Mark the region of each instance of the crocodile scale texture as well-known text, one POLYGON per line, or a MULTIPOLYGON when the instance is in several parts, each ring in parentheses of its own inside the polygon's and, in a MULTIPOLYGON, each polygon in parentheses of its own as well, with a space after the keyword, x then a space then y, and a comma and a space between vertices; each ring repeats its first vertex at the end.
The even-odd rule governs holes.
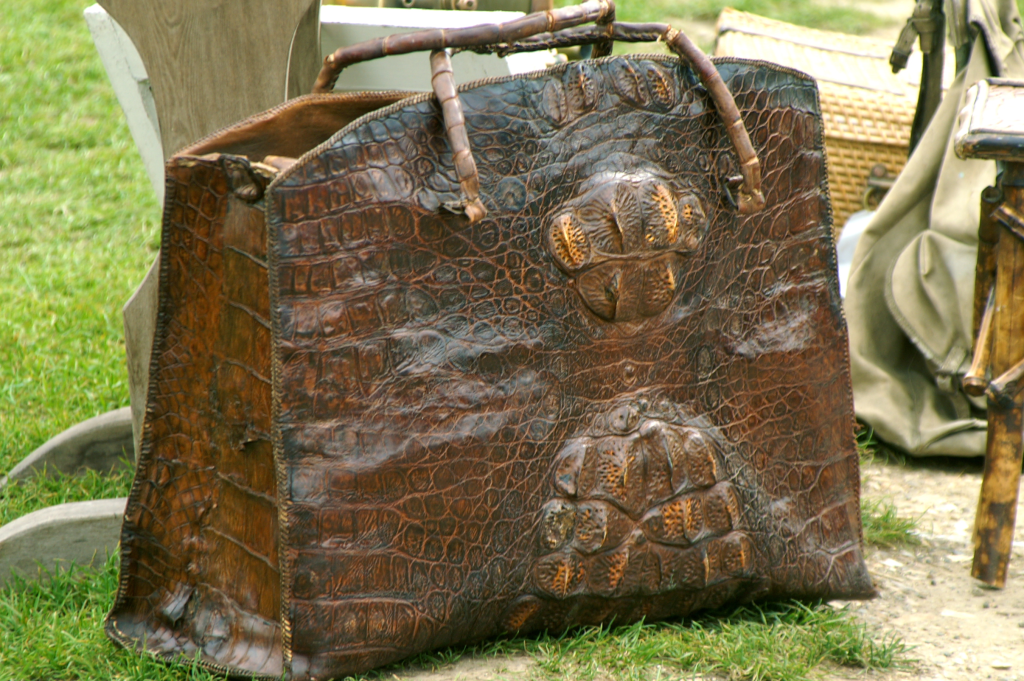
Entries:
POLYGON ((868 598, 875 594, 862 558, 858 469, 845 326, 837 285, 821 121, 815 84, 803 74, 758 62, 717 60, 762 163, 766 208, 740 217, 733 203, 737 166, 730 140, 692 70, 675 59, 633 56, 572 63, 543 72, 464 85, 460 95, 487 216, 475 223, 445 207, 458 204, 461 192, 437 101, 414 96, 360 118, 267 183, 265 168, 228 154, 177 157, 169 164, 158 325, 142 455, 123 530, 122 584, 107 629, 114 641, 164 656, 196 657, 211 669, 271 678, 326 679, 357 673, 433 648, 473 642, 496 634, 671 617, 754 599, 868 598))

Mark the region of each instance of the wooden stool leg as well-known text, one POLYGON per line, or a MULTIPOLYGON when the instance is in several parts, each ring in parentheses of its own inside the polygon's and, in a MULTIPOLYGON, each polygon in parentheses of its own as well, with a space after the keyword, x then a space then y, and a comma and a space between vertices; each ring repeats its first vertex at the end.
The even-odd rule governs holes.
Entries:
MULTIPOLYGON (((1024 443, 1021 436, 1024 425, 1024 393, 1016 394, 988 395, 988 435, 985 467, 975 526, 972 576, 999 589, 1005 586, 1014 530, 1024 443)), ((1024 188, 1004 185, 1005 203, 995 211, 996 217, 1003 225, 996 250, 994 306, 992 311, 991 360, 991 376, 998 378, 1024 359, 1024 221, 1019 220, 1024 211, 1024 188)), ((1013 164, 1007 171, 1007 185, 1016 184, 1014 175, 1024 178, 1020 164, 1013 164)))
POLYGON ((996 270, 996 257, 999 238, 1002 229, 994 217, 995 210, 1003 203, 1003 194, 1001 188, 990 186, 983 190, 980 205, 979 243, 976 270, 974 301, 973 334, 975 340, 972 364, 963 381, 964 392, 978 398, 985 394, 989 378, 992 324, 995 292, 993 286, 996 270))

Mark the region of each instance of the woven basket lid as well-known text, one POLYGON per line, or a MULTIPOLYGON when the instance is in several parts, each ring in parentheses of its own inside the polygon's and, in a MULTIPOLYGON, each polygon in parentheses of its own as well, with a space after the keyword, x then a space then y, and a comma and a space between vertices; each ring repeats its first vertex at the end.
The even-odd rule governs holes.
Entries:
MULTIPOLYGON (((889 41, 807 28, 727 8, 718 16, 716 56, 733 56, 770 61, 806 72, 818 81, 828 157, 830 186, 837 229, 855 211, 862 207, 869 173, 876 164, 881 164, 890 173, 898 173, 905 164, 916 105, 922 63, 920 51, 915 50, 906 69, 894 75, 888 60, 893 46, 889 41)), ((944 86, 952 82, 954 66, 951 59, 947 59, 944 86)))
MULTIPOLYGON (((819 81, 904 96, 915 102, 921 74, 921 55, 919 49, 913 52, 907 67, 898 74, 893 74, 889 62, 892 46, 891 41, 803 27, 727 8, 718 17, 716 55, 729 55, 768 60, 804 71, 819 81)), ((946 88, 952 80, 954 67, 951 59, 947 59, 943 81, 946 88)))

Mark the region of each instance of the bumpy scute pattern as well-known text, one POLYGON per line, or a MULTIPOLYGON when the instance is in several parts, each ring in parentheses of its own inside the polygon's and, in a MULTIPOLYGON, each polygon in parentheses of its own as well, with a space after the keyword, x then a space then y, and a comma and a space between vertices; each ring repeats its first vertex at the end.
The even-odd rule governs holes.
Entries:
POLYGON ((762 160, 767 209, 739 218, 726 197, 726 179, 737 173, 732 145, 691 70, 672 59, 612 58, 462 88, 461 97, 488 216, 474 225, 444 209, 460 192, 436 102, 412 98, 357 121, 259 192, 232 193, 229 157, 174 160, 165 233, 160 318, 142 458, 125 528, 124 582, 108 628, 117 640, 167 655, 199 653, 203 663, 243 673, 322 679, 363 671, 433 647, 469 642, 501 632, 672 616, 755 598, 845 598, 873 594, 861 555, 857 466, 844 323, 836 284, 820 119, 813 81, 761 63, 719 62, 762 160), (227 245, 241 215, 250 226, 248 246, 227 245))
POLYGON ((632 321, 661 314, 669 305, 676 294, 678 270, 687 254, 699 247, 707 228, 705 215, 698 197, 684 188, 679 203, 668 186, 671 180, 661 180, 646 168, 638 171, 600 174, 583 183, 581 195, 565 203, 551 221, 546 232, 547 244, 556 264, 568 274, 575 275, 579 294, 591 312, 605 321, 632 321))
POLYGON ((718 435, 710 433, 707 424, 694 416, 662 412, 644 401, 622 405, 596 419, 583 436, 570 439, 556 457, 551 487, 557 496, 540 509, 538 554, 533 567, 531 593, 514 602, 504 620, 505 628, 516 631, 561 621, 560 627, 582 620, 604 620, 611 616, 634 620, 652 605, 641 597, 670 598, 680 610, 691 610, 703 588, 728 582, 738 592, 764 587, 755 574, 755 546, 746 529, 753 525, 743 516, 763 512, 763 498, 753 494, 742 500, 736 488, 752 490, 752 485, 737 479, 745 470, 728 471, 726 465, 738 457, 718 435), (523 602, 535 604, 525 615, 523 602))

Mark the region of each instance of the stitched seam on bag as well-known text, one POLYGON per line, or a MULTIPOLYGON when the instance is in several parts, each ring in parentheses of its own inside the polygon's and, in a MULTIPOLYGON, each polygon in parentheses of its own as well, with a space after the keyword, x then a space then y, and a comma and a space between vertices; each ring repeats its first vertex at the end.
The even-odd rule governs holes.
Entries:
MULTIPOLYGON (((146 405, 141 424, 140 442, 135 475, 126 505, 125 514, 126 522, 134 506, 138 503, 142 482, 152 462, 152 430, 146 426, 149 420, 149 406, 155 398, 156 382, 151 380, 147 384, 146 405)), ((169 303, 167 290, 170 262, 164 255, 169 237, 165 229, 161 232, 161 247, 159 251, 158 290, 157 308, 153 347, 157 347, 166 342, 168 327, 165 310, 169 303)), ((115 601, 107 618, 107 622, 116 629, 113 623, 113 613, 119 608, 125 605, 128 575, 122 571, 115 601)), ((162 224, 166 224, 170 219, 170 208, 177 183, 170 179, 169 174, 165 174, 165 199, 162 217, 162 224)), ((122 565, 128 561, 129 554, 125 521, 120 532, 122 565)), ((159 353, 152 351, 149 366, 149 376, 155 375, 159 359, 159 353)))
MULTIPOLYGON (((139 501, 142 485, 152 463, 152 430, 147 427, 150 405, 155 398, 156 381, 150 380, 147 387, 145 408, 142 421, 135 475, 126 505, 120 536, 120 561, 122 566, 129 562, 130 552, 127 531, 128 520, 139 501)), ((159 251, 158 290, 157 308, 153 347, 158 347, 166 341, 168 326, 164 312, 168 301, 167 292, 169 261, 164 255, 169 237, 167 231, 161 229, 161 247, 159 251)), ((126 648, 134 648, 135 641, 118 628, 115 621, 115 613, 126 605, 129 572, 121 569, 115 601, 105 620, 105 628, 109 636, 126 648)), ((162 225, 170 221, 170 211, 177 184, 170 179, 169 173, 165 173, 165 198, 162 216, 162 225)), ((149 377, 155 375, 160 353, 152 351, 149 366, 149 377)), ((153 655, 146 648, 141 651, 153 655)))
POLYGON ((264 201, 264 219, 266 227, 268 276, 271 335, 270 341, 271 379, 271 436, 273 463, 277 486, 278 536, 278 562, 280 582, 280 610, 279 621, 281 632, 283 666, 290 676, 293 657, 292 642, 292 623, 289 610, 292 599, 292 578, 293 566, 288 549, 289 516, 287 506, 289 501, 287 471, 283 461, 283 444, 280 424, 281 406, 281 361, 279 345, 281 340, 280 330, 281 326, 279 279, 280 261, 277 246, 279 235, 278 221, 280 217, 274 209, 276 203, 268 188, 264 201))

